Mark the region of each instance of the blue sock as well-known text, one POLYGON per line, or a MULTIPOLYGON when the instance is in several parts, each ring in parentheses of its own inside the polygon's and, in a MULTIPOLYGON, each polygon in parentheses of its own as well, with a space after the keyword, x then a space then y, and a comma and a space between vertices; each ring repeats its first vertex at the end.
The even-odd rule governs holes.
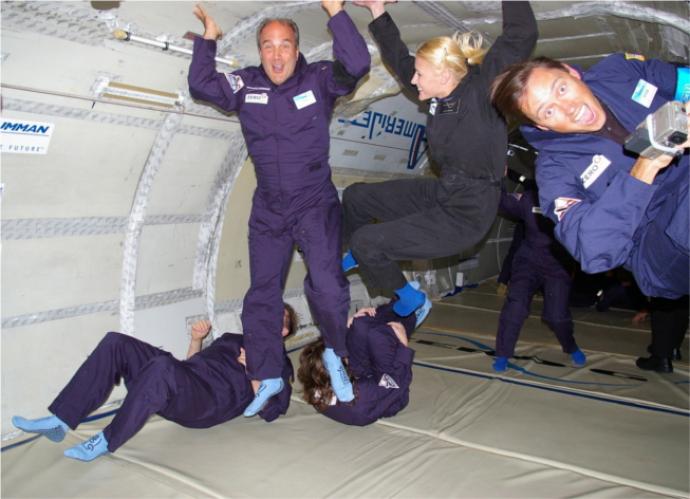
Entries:
POLYGON ((339 356, 334 351, 332 348, 325 348, 322 359, 330 377, 332 387, 337 399, 342 402, 351 402, 354 398, 354 394, 351 382, 339 356))
POLYGON ((102 431, 89 439, 64 451, 64 455, 67 457, 83 461, 91 461, 104 454, 108 453, 108 443, 102 431))
POLYGON ((500 356, 496 356, 492 366, 495 372, 502 372, 506 371, 508 362, 508 358, 506 357, 500 356))
POLYGON ((577 350, 572 353, 571 352, 571 357, 573 365, 576 367, 583 367, 586 363, 586 355, 578 348, 577 350))
POLYGON ((352 254, 351 250, 348 250, 343 257, 341 264, 343 272, 348 272, 348 271, 358 267, 358 263, 352 254))
POLYGON ((284 383, 282 378, 267 378, 269 379, 262 380, 253 400, 246 408, 243 414, 246 417, 250 417, 254 416, 260 412, 272 396, 277 394, 284 389, 284 383))
POLYGON ((411 283, 415 283, 419 288, 419 284, 414 281, 394 291, 399 298, 393 305, 393 309, 396 314, 402 317, 408 316, 425 303, 426 295, 411 283))
POLYGON ((19 416, 12 416, 12 424, 17 428, 26 432, 37 433, 47 437, 50 441, 57 442, 62 441, 69 430, 68 425, 55 415, 36 419, 29 419, 19 416))

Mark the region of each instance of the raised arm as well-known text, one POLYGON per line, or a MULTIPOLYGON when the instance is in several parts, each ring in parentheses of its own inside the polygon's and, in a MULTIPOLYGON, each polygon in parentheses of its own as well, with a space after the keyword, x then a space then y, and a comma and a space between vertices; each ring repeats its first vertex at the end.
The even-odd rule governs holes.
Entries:
POLYGON ((528 59, 534 49, 539 35, 535 17, 529 2, 525 1, 502 1, 502 9, 503 29, 502 33, 492 45, 485 56, 481 65, 481 77, 489 84, 500 73, 510 65, 528 59))
POLYGON ((191 328, 191 338, 187 354, 187 359, 190 358, 201 350, 204 338, 208 335, 211 329, 211 323, 207 320, 202 320, 194 323, 191 328))
POLYGON ((385 10, 385 4, 391 2, 380 0, 354 0, 354 4, 369 9, 374 19, 369 26, 370 31, 378 45, 382 60, 393 72, 404 87, 416 93, 417 89, 411 82, 415 69, 415 57, 411 55, 407 47, 401 38, 400 33, 392 18, 385 10))
POLYGON ((337 96, 346 95, 354 90, 359 80, 369 72, 371 60, 366 43, 349 16, 343 9, 344 0, 322 0, 322 6, 329 16, 328 26, 333 35, 333 51, 335 60, 332 71, 327 80, 329 93, 337 96))
POLYGON ((216 105, 227 111, 236 111, 239 103, 237 95, 243 86, 240 75, 232 73, 227 75, 217 72, 215 64, 216 48, 216 40, 222 36, 222 32, 214 20, 201 5, 197 5, 194 10, 194 14, 204 25, 204 36, 195 38, 192 59, 188 76, 188 82, 190 93, 193 98, 203 100, 216 105))

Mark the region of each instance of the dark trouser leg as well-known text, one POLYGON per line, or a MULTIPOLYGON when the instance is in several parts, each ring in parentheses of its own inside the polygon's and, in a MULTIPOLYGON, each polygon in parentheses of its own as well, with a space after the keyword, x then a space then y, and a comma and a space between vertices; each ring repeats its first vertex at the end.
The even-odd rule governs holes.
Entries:
POLYGON ((514 231, 512 241, 507 253, 502 263, 499 275, 497 279, 497 283, 508 284, 511 276, 513 262, 515 254, 521 243, 524 238, 524 222, 519 222, 514 225, 514 231))
POLYGON ((529 314, 531 302, 534 294, 541 284, 541 280, 526 261, 516 257, 507 296, 500 315, 496 341, 496 355, 502 357, 511 357, 514 353, 514 349, 524 322, 529 314))
POLYGON ((673 350, 681 345, 688 328, 689 317, 688 302, 688 296, 675 300, 670 300, 662 298, 651 298, 651 319, 652 339, 651 352, 653 356, 670 359, 673 354, 673 350))
POLYGON ((81 420, 104 403, 111 392, 114 385, 122 378, 126 384, 138 376, 144 365, 154 357, 170 355, 168 353, 129 336, 109 331, 77 371, 69 382, 49 407, 49 411, 57 416, 74 430, 81 420))
POLYGON ((646 227, 638 249, 633 255, 634 260, 632 265, 636 281, 643 293, 649 296, 660 296, 673 299, 689 294, 690 261, 688 228, 690 213, 688 209, 688 182, 686 173, 685 181, 680 183, 677 191, 667 197, 662 207, 646 227))
POLYGON ((347 321, 350 299, 349 284, 341 269, 341 208, 336 196, 329 202, 312 208, 306 212, 302 213, 295 229, 294 237, 303 252, 308 271, 304 281, 305 294, 309 303, 315 321, 318 325, 327 348, 332 348, 339 357, 347 357, 346 337, 347 321))
POLYGON ((261 380, 271 378, 277 378, 281 376, 283 361, 283 343, 281 334, 283 319, 283 290, 285 278, 293 250, 293 237, 287 230, 281 233, 274 232, 269 228, 252 219, 249 228, 249 248, 251 285, 244 298, 242 314, 242 320, 248 372, 251 379, 261 380))
POLYGON ((566 278, 552 278, 546 277, 543 284, 544 290, 544 306, 543 319, 553 330, 564 352, 569 354, 575 352, 578 348, 573 335, 573 322, 569 307, 569 297, 571 285, 571 280, 566 278))
POLYGON ((208 420, 210 414, 216 413, 216 402, 207 382, 202 381, 185 363, 167 355, 154 358, 142 369, 140 375, 129 384, 127 395, 116 415, 103 432, 108 442, 108 450, 113 452, 139 431, 151 415, 158 413, 166 419, 193 426, 195 421, 203 419, 208 420))
POLYGON ((358 183, 352 184, 345 189, 342 200, 344 217, 343 222, 343 242, 346 247, 350 246, 352 235, 360 228, 376 221, 382 222, 395 220, 431 207, 435 205, 437 196, 438 181, 434 179, 405 179, 374 183, 358 183))

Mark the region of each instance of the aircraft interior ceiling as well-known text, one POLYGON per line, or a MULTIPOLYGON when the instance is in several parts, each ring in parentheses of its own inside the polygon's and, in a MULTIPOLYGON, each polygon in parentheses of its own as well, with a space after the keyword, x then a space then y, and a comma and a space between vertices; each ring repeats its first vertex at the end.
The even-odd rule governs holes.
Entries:
MULTIPOLYGON (((203 32, 191 1, 4 1, 0 1, 0 104, 3 138, 0 178, 1 224, 1 428, 3 448, 24 438, 9 422, 13 414, 40 415, 108 330, 123 332, 184 357, 193 321, 208 316, 217 332, 241 332, 242 299, 249 285, 248 221, 256 179, 237 117, 190 97, 187 79, 194 36, 203 32), (17 125, 35 127, 41 137, 5 139, 5 132, 17 125)), ((431 174, 424 135, 425 110, 406 95, 379 57, 378 49, 367 29, 371 13, 346 1, 345 8, 365 38, 372 57, 371 69, 353 95, 339 99, 331 123, 330 161, 338 193, 354 182, 406 178, 431 174)), ((587 68, 615 52, 627 52, 687 64, 690 53, 690 1, 533 1, 540 34, 535 53, 587 68)), ((263 17, 295 18, 300 29, 300 50, 309 62, 334 58, 326 14, 318 1, 203 1, 225 34, 218 42, 219 72, 259 64, 255 31, 263 17)), ((465 466, 477 459, 486 467, 501 459, 506 480, 513 474, 542 475, 550 488, 563 480, 571 485, 584 475, 591 483, 543 495, 669 496, 682 497, 688 492, 676 469, 658 480, 633 466, 625 473, 588 471, 588 453, 579 453, 568 466, 553 465, 559 457, 527 459, 524 469, 517 446, 491 457, 461 456, 465 466)), ((490 44, 503 27, 500 1, 401 1, 387 6, 411 52, 425 39, 458 31, 479 31, 490 44)), ((433 262, 410 262, 405 273, 417 277, 434 300, 455 290, 460 274, 465 284, 482 284, 497 274, 512 237, 512 223, 498 217, 483 244, 462 255, 433 262)), ((372 441, 397 432, 415 434, 405 445, 416 451, 427 444, 451 453, 458 442, 478 455, 496 442, 474 440, 438 414, 411 411, 401 425, 370 430, 372 441), (444 432, 451 425, 449 440, 428 444, 425 421, 444 432)), ((318 334, 302 287, 307 271, 299 251, 295 252, 285 288, 285 300, 294 306, 302 322, 298 336, 289 343, 292 349, 318 334)), ((153 487, 145 496, 280 496, 280 487, 224 489, 205 476, 197 484, 180 479, 180 488, 153 487)), ((406 496, 404 487, 395 492, 332 486, 313 489, 286 488, 287 496, 406 496)), ((672 383, 673 401, 652 398, 644 408, 674 406, 662 416, 678 428, 677 411, 687 426, 687 379, 672 383)), ((50 487, 31 490, 12 457, 2 475, 13 473, 6 497, 39 497, 50 487)), ((376 295, 357 275, 350 277, 351 310, 377 302, 376 295)), ((425 372, 419 386, 446 387, 449 373, 425 372)), ((494 320, 493 306, 467 301, 461 307, 482 309, 476 324, 494 320)), ((141 468, 168 476, 175 463, 149 463, 141 468)), ((127 392, 122 385, 114 390, 104 411, 116 407, 127 392)), ((398 443, 390 442, 376 459, 395 460, 398 443)), ((75 472, 42 457, 58 476, 75 476, 75 472)), ((475 482, 467 491, 468 496, 493 495, 475 482)), ((136 449, 126 459, 139 465, 146 450, 136 449)), ((112 495, 140 494, 138 477, 130 490, 125 488, 112 495)), ((516 495, 526 497, 541 491, 538 486, 520 488, 516 495)), ((444 355, 421 349, 423 359, 433 362, 444 355)), ((505 393, 496 391, 492 398, 512 408, 505 393)), ((345 432, 337 441, 355 455, 345 432)), ((531 168, 516 159, 515 168, 531 176, 531 168)), ((436 333, 451 327, 435 316, 436 333)), ((92 495, 106 497, 112 489, 91 489, 92 495)), ((423 494, 417 483, 406 490, 415 497, 423 494)), ((306 439, 308 425, 291 428, 306 439)), ((454 495, 453 490, 435 489, 438 497, 454 495)), ((297 414, 304 417, 310 408, 298 404, 297 414)), ((644 418, 624 420, 632 426, 648 420, 644 418)), ((639 452, 653 437, 632 446, 639 452)), ((63 495, 90 495, 61 488, 63 495)), ((603 457, 591 468, 606 469, 603 457)), ((621 416, 612 409, 601 418, 621 416)), ((34 448, 45 457, 42 444, 34 448)))

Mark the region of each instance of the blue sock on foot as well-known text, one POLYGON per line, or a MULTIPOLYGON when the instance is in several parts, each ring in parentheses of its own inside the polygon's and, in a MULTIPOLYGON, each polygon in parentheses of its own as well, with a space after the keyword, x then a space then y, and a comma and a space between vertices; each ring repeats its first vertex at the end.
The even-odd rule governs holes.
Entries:
POLYGON ((335 352, 332 348, 325 348, 322 359, 330 378, 332 387, 337 399, 342 402, 351 402, 354 398, 354 394, 351 382, 339 356, 335 352))
POLYGON ((68 425, 55 415, 36 419, 29 419, 19 416, 12 416, 12 424, 17 428, 23 431, 33 433, 38 433, 46 437, 53 442, 58 442, 62 441, 69 430, 68 425))
POLYGON ((351 250, 348 250, 343 257, 341 263, 342 268, 343 272, 348 272, 348 271, 358 267, 358 263, 352 254, 351 250))
POLYGON ((507 367, 508 359, 507 357, 500 356, 496 356, 492 366, 495 372, 502 372, 506 371, 507 367))
POLYGON ((246 417, 251 417, 259 413, 263 408, 272 396, 276 395, 284 388, 284 384, 282 378, 267 378, 269 379, 262 380, 253 400, 246 408, 243 414, 246 417))
MULTIPOLYGON (((430 311, 432 306, 431 302, 426 295, 426 293, 422 292, 424 295, 424 304, 414 311, 416 318, 415 329, 419 327, 424 321, 427 317, 430 311)), ((419 282, 415 281, 410 281, 409 285, 416 290, 420 290, 421 286, 419 282)))
POLYGON ((83 461, 91 461, 104 454, 108 453, 108 443, 102 431, 89 439, 64 451, 64 455, 67 457, 83 461))
POLYGON ((586 363, 586 355, 579 349, 578 348, 575 352, 571 353, 571 357, 573 365, 576 367, 583 367, 586 363))
POLYGON ((419 283, 413 281, 394 291, 399 298, 393 305, 393 309, 396 314, 402 317, 408 316, 425 303, 426 296, 423 292, 419 290, 419 283), (412 284, 413 283, 417 284, 417 288, 412 284))

